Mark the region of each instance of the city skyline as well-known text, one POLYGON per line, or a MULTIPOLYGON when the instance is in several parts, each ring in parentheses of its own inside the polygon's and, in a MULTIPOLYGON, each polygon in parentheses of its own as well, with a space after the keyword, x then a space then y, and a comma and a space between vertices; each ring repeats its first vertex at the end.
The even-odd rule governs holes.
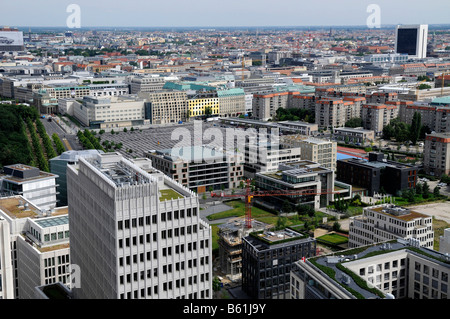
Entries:
POLYGON ((72 4, 78 5, 80 9, 81 27, 223 27, 238 26, 242 27, 261 26, 284 26, 288 27, 299 26, 357 26, 366 25, 367 20, 373 11, 367 8, 371 5, 377 5, 380 11, 380 25, 413 24, 448 24, 445 13, 450 11, 450 3, 445 1, 437 0, 426 2, 416 0, 410 1, 398 1, 394 3, 384 0, 375 2, 368 0, 361 1, 347 0, 340 1, 338 6, 331 0, 326 0, 316 3, 301 1, 284 0, 278 1, 275 8, 271 2, 266 0, 260 1, 248 0, 243 2, 234 0, 226 2, 199 0, 189 3, 176 0, 170 0, 160 3, 131 0, 125 3, 117 1, 65 1, 47 0, 43 3, 24 0, 2 4, 4 12, 20 12, 20 16, 12 15, 3 17, 1 24, 17 27, 58 27, 65 26, 71 11, 67 12, 68 6, 72 4), (435 12, 434 7, 440 7, 439 12, 435 12))

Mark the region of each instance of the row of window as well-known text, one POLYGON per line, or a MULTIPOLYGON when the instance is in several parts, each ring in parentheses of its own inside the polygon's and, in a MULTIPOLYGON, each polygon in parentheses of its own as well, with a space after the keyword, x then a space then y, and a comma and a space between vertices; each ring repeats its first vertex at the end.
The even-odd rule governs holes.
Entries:
MULTIPOLYGON (((125 261, 126 265, 134 264, 138 263, 138 254, 135 254, 131 256, 131 255, 119 258, 119 266, 123 266, 125 261)), ((139 253, 139 262, 144 262, 144 260, 150 261, 152 253, 150 251, 145 253, 139 253)), ((162 250, 162 257, 172 256, 172 247, 163 247, 162 250)), ((183 254, 185 251, 185 244, 175 245, 175 254, 183 254)), ((197 242, 187 243, 187 250, 192 251, 197 250, 197 242)), ((209 262, 208 257, 200 257, 200 265, 208 264, 209 262)), ((158 254, 157 250, 153 250, 153 260, 156 260, 158 258, 158 254)), ((203 241, 201 241, 201 248, 203 248, 203 241)), ((206 247, 208 247, 208 244, 206 240, 206 247)), ((194 262, 195 266, 197 265, 197 262, 194 262)))
MULTIPOLYGON (((153 215, 151 216, 141 217, 137 218, 127 219, 123 221, 118 221, 118 230, 130 229, 130 225, 133 228, 140 227, 144 226, 144 220, 146 225, 157 224, 157 215, 153 215)), ((187 217, 197 216, 197 209, 196 207, 192 208, 189 208, 185 210, 178 210, 171 212, 172 211, 161 213, 161 221, 166 222, 164 221, 172 220, 172 216, 176 220, 187 217)))
POLYGON ((44 236, 44 242, 59 240, 64 239, 68 239, 69 237, 69 231, 61 231, 56 233, 46 234, 44 236))
MULTIPOLYGON (((152 293, 152 287, 148 287, 147 289, 143 288, 140 291, 140 296, 139 294, 139 290, 136 290, 132 292, 127 292, 126 297, 128 299, 132 299, 132 298, 136 299, 141 298, 151 297, 152 293)), ((196 299, 198 298, 198 294, 199 293, 195 292, 194 293, 190 293, 186 296, 177 296, 176 299, 196 299)), ((202 299, 209 298, 210 294, 209 289, 204 290, 200 291, 200 298, 202 299)), ((123 292, 120 296, 120 299, 125 299, 125 295, 123 292)), ((154 294, 158 294, 158 289, 156 285, 156 291, 154 288, 154 294)))

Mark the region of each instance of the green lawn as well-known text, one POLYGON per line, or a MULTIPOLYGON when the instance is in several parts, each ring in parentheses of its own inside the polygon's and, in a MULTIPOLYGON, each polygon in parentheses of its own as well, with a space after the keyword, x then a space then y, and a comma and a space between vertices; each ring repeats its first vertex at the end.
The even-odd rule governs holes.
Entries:
POLYGON ((318 241, 325 243, 328 243, 334 245, 340 245, 345 243, 348 242, 348 238, 344 236, 334 233, 330 233, 332 234, 328 234, 318 237, 317 240, 318 241))
MULTIPOLYGON (((240 217, 245 215, 245 205, 243 201, 237 200, 232 200, 234 201, 224 202, 224 203, 234 208, 223 212, 214 214, 207 216, 208 220, 212 220, 211 221, 223 218, 235 217, 240 217)), ((251 212, 253 218, 259 218, 258 219, 265 217, 273 217, 274 215, 269 212, 264 210, 257 207, 252 207, 251 212)))
POLYGON ((171 189, 164 189, 159 191, 161 195, 159 198, 160 201, 164 201, 169 200, 183 198, 183 196, 175 191, 171 189))

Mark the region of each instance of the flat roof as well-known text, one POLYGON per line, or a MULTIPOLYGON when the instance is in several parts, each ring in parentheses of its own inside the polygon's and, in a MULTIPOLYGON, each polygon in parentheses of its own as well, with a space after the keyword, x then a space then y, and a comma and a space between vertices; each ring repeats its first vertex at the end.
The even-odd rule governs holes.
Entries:
POLYGON ((67 215, 62 215, 64 216, 59 216, 46 218, 34 220, 36 221, 34 222, 43 228, 64 225, 69 223, 69 216, 67 215))
POLYGON ((173 148, 169 149, 157 150, 156 152, 164 155, 174 160, 179 159, 190 162, 192 161, 196 162, 206 160, 219 159, 223 159, 226 153, 218 148, 213 148, 206 146, 184 146, 186 147, 173 148))
POLYGON ((9 197, 0 198, 0 209, 5 213, 12 218, 19 218, 36 217, 40 212, 38 208, 24 198, 20 196, 15 196, 9 197))
POLYGON ((423 218, 432 217, 403 207, 393 205, 389 205, 387 206, 369 207, 366 209, 370 210, 395 218, 405 221, 410 221, 419 218, 423 218))

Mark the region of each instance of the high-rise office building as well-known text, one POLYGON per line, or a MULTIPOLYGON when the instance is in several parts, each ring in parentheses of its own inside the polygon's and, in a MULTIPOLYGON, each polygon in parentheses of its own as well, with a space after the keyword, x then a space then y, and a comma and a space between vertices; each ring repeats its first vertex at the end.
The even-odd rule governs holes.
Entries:
POLYGON ((408 54, 408 56, 418 58, 425 58, 427 51, 427 47, 428 25, 398 25, 396 28, 396 33, 395 52, 402 54, 408 54))
POLYGON ((70 218, 71 244, 71 262, 79 266, 81 279, 79 288, 73 288, 74 298, 91 299, 144 299, 212 299, 211 227, 199 218, 199 202, 196 194, 169 178, 159 171, 151 167, 150 160, 129 161, 117 153, 103 153, 92 159, 80 158, 77 165, 68 165, 67 170, 68 199, 70 218))

